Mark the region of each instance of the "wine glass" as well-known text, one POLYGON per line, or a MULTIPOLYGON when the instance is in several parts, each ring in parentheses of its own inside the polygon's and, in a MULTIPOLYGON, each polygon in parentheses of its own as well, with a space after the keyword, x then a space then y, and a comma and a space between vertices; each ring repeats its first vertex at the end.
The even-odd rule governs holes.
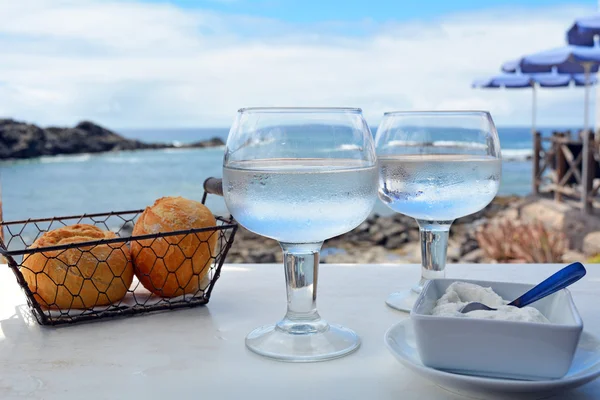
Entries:
POLYGON ((360 109, 348 108, 245 108, 239 110, 227 139, 223 172, 223 189, 225 202, 232 216, 245 228, 260 235, 279 241, 283 251, 285 276, 287 289, 287 314, 275 324, 257 328, 246 337, 246 345, 251 351, 267 357, 285 361, 315 361, 331 359, 346 355, 358 349, 360 342, 358 335, 350 329, 329 323, 320 317, 316 307, 319 255, 324 240, 348 232, 362 223, 369 215, 377 199, 377 164, 373 138, 360 109))
POLYGON ((410 290, 393 293, 385 300, 388 306, 403 311, 410 311, 417 297, 427 280, 445 277, 445 268, 449 230, 454 220, 477 212, 489 204, 498 192, 501 176, 501 153, 499 139, 491 115, 483 111, 425 111, 421 112, 391 112, 385 113, 376 133, 375 141, 379 167, 379 198, 392 210, 416 219, 420 232, 422 269, 420 282, 410 290))

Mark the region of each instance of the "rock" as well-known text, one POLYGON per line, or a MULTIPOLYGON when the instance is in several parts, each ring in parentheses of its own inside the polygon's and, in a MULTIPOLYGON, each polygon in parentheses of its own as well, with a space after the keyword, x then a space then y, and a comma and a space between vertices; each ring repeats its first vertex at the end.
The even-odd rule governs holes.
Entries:
POLYGON ((461 257, 460 248, 457 246, 450 243, 449 243, 447 251, 447 258, 448 262, 457 262, 461 257))
MULTIPOLYGON (((381 230, 387 238, 390 238, 401 234, 407 232, 407 228, 403 225, 397 224, 386 228, 382 228, 381 230)), ((406 234, 406 238, 408 239, 408 234, 406 234)))
POLYGON ((373 214, 371 214, 365 221, 368 225, 372 225, 377 222, 378 218, 379 220, 379 215, 375 213, 373 214))
POLYGON ((393 218, 385 217, 380 217, 377 222, 377 227, 378 225, 379 229, 386 230, 392 229, 398 226, 399 225, 393 218))
POLYGON ((250 249, 246 248, 243 248, 239 250, 239 255, 243 257, 244 258, 249 258, 250 256, 250 249))
POLYGON ((476 239, 472 238, 468 237, 470 238, 466 238, 460 246, 460 254, 464 256, 465 255, 479 249, 479 245, 476 239))
POLYGON ((499 213, 500 216, 507 219, 516 221, 520 218, 519 211, 517 208, 510 208, 499 213))
POLYGON ((48 149, 46 148, 45 133, 42 129, 34 125, 21 123, 8 119, 0 119, 0 159, 17 158, 28 158, 48 154, 48 149))
POLYGON ((369 223, 365 221, 356 228, 355 229, 354 231, 358 233, 369 232, 370 226, 370 224, 369 223))
POLYGON ((369 231, 364 231, 362 232, 356 233, 352 235, 352 234, 346 235, 348 236, 343 236, 345 239, 351 242, 369 242, 373 239, 369 231))
MULTIPOLYGON (((569 248, 578 251, 583 251, 584 243, 584 239, 590 232, 600 231, 600 217, 593 215, 584 215, 581 210, 573 207, 567 203, 558 203, 549 199, 537 199, 521 207, 520 212, 522 222, 527 223, 536 221, 540 221, 547 227, 556 231, 563 232, 568 240, 569 248)), ((592 243, 588 242, 589 251, 592 251, 592 243)))
POLYGON ((420 242, 411 242, 404 246, 404 250, 407 254, 408 258, 414 260, 415 263, 421 264, 422 260, 421 255, 421 246, 420 242))
POLYGON ((383 244, 386 240, 387 239, 383 232, 379 231, 377 231, 372 234, 372 242, 378 245, 381 244, 383 244))
POLYGON ((584 238, 583 243, 583 254, 587 257, 592 257, 600 254, 600 231, 596 231, 587 234, 584 238))
POLYGON ((380 231, 380 227, 376 224, 371 224, 368 230, 368 233, 372 235, 380 231))
POLYGON ((387 237, 387 239, 384 246, 386 249, 395 249, 399 248, 405 243, 409 241, 408 233, 405 231, 392 235, 387 237))
POLYGON ((402 214, 396 213, 392 218, 398 223, 403 224, 409 227, 418 227, 418 226, 415 219, 402 214))
POLYGON ((490 204, 483 209, 478 212, 455 220, 453 225, 457 225, 470 224, 474 222, 482 220, 484 218, 489 218, 494 215, 510 207, 510 206, 516 197, 511 197, 507 198, 501 197, 496 197, 490 204))
POLYGON ((185 144, 179 147, 188 148, 196 148, 215 147, 222 146, 225 144, 221 138, 215 137, 205 141, 196 142, 188 144, 185 144))
POLYGON ((420 233, 418 229, 411 229, 408 231, 409 241, 414 242, 416 242, 420 240, 420 233))
POLYGON ((379 263, 405 263, 409 262, 402 257, 389 252, 381 246, 347 246, 344 252, 336 252, 327 256, 321 260, 324 263, 349 263, 353 264, 360 263, 366 264, 379 263))
MULTIPOLYGON (((108 152, 112 151, 174 148, 173 144, 151 143, 145 143, 138 140, 127 139, 120 135, 101 126, 88 121, 82 121, 73 128, 55 127, 50 127, 43 129, 34 125, 7 119, 0 119, 0 159, 22 159, 46 156, 70 154, 108 152)), ((217 137, 206 141, 194 143, 183 147, 200 147, 219 146, 223 145, 223 141, 217 137)))
POLYGON ((254 255, 254 259, 256 263, 275 263, 276 261, 276 255, 270 252, 266 251, 264 252, 259 252, 255 254, 254 255))
POLYGON ((121 227, 116 230, 112 230, 120 237, 128 237, 132 236, 132 233, 134 228, 134 224, 130 222, 125 222, 121 227))
POLYGON ((571 250, 568 250, 563 254, 562 258, 562 262, 566 263, 579 262, 584 262, 586 261, 586 257, 583 253, 571 250))

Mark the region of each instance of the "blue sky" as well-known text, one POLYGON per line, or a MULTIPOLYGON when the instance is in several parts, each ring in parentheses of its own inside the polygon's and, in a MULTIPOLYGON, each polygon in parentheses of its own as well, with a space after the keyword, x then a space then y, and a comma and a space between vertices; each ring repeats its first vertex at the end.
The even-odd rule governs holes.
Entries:
MULTIPOLYGON (((113 128, 227 127, 240 107, 257 106, 340 106, 361 107, 369 124, 377 124, 383 112, 393 110, 442 109, 489 109, 498 125, 525 126, 530 123, 531 93, 527 90, 473 90, 471 81, 499 73, 501 63, 528 53, 564 45, 565 32, 575 18, 596 12, 598 1, 514 0, 351 1, 279 0, 0 0, 0 53, 0 117, 10 117, 43 125, 72 125, 85 118, 113 128)), ((573 88, 540 91, 538 97, 538 124, 544 126, 578 126, 583 118, 583 90, 573 88)))
MULTIPOLYGON (((328 21, 343 21, 369 19, 377 22, 394 21, 403 21, 415 19, 426 20, 453 13, 470 12, 498 8, 508 9, 519 8, 530 8, 534 9, 569 4, 563 0, 430 0, 423 1, 411 0, 354 0, 338 1, 316 0, 174 0, 168 2, 184 8, 197 9, 208 9, 226 13, 238 14, 272 18, 295 23, 310 23, 328 21)), ((583 5, 596 6, 597 0, 582 0, 575 2, 583 5)), ((144 0, 149 3, 165 3, 165 0, 144 0)))

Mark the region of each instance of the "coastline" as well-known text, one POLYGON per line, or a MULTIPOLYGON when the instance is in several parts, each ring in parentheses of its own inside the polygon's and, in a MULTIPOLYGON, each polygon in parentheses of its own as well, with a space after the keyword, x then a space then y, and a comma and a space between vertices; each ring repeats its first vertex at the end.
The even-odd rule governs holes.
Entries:
POLYGON ((130 139, 89 121, 83 121, 72 127, 50 127, 42 128, 36 125, 10 119, 0 119, 0 159, 9 161, 13 160, 32 159, 49 156, 92 154, 125 151, 172 149, 203 148, 223 146, 225 141, 218 137, 213 137, 205 140, 188 143, 149 143, 136 139, 130 139))
MULTIPOLYGON (((163 131, 145 136, 142 131, 133 136, 123 136, 91 123, 69 128, 40 128, 10 120, 13 127, 30 129, 34 132, 62 130, 60 135, 73 135, 78 139, 66 147, 67 152, 34 156, 13 140, 12 145, 28 157, 0 158, 0 180, 5 190, 3 194, 4 217, 8 220, 15 220, 122 210, 140 209, 162 196, 179 196, 200 200, 203 194, 202 182, 209 177, 220 177, 222 172, 223 143, 227 135, 226 129, 206 129, 200 132, 190 130, 183 133, 163 131), (82 147, 77 144, 85 137, 91 144, 82 147)), ((506 131, 503 152, 503 173, 499 193, 491 204, 479 213, 456 220, 451 227, 447 258, 449 262, 494 262, 497 261, 483 250, 477 238, 477 233, 489 222, 510 213, 513 221, 520 223, 524 218, 516 211, 529 196, 531 189, 532 162, 528 160, 532 150, 526 128, 506 131)), ((368 219, 349 233, 325 241, 321 253, 321 263, 420 263, 419 231, 413 219, 397 214, 378 201, 368 219)), ((282 262, 282 253, 278 242, 251 233, 240 226, 233 245, 226 262, 236 263, 247 262, 253 263, 282 262)), ((206 204, 216 216, 228 214, 223 199, 219 196, 208 196, 206 204)), ((596 247, 588 245, 591 250, 584 251, 581 244, 565 250, 576 252, 569 257, 581 257, 600 252, 596 247)), ((0 122, 0 151, 3 141, 18 134, 18 130, 7 130, 0 122)), ((550 220, 561 219, 565 211, 557 211, 550 220)), ((566 236, 572 238, 585 235, 569 231, 566 236)), ((505 238, 492 240, 499 247, 505 238)), ((31 148, 39 150, 40 146, 30 142, 31 148)), ((54 143, 51 135, 43 138, 54 143)), ((600 231, 599 225, 588 231, 600 231)), ((540 213, 531 211, 535 217, 540 213)))
MULTIPOLYGON (((164 130, 142 129, 114 131, 90 121, 83 121, 72 127, 49 127, 43 128, 33 124, 8 118, 0 119, 0 161, 10 160, 29 159, 48 156, 94 154, 108 152, 171 149, 182 149, 224 146, 230 128, 209 128, 164 130)), ((505 127, 500 129, 500 133, 505 132, 507 142, 503 141, 502 154, 503 161, 527 161, 532 159, 532 145, 526 128, 505 127)), ((376 133, 376 127, 371 127, 372 132, 376 133)))

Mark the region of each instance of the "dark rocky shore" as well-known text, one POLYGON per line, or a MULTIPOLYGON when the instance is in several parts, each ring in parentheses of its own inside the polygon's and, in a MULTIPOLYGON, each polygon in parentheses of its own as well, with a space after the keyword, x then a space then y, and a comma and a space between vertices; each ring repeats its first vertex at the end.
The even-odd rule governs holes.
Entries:
POLYGON ((74 127, 54 127, 42 128, 35 125, 8 119, 0 119, 0 159, 25 159, 46 156, 131 150, 178 148, 212 147, 223 145, 223 141, 216 137, 212 139, 176 147, 172 144, 166 143, 147 143, 137 140, 128 139, 103 127, 88 121, 81 122, 74 127))
MULTIPOLYGON (((346 234, 327 240, 322 247, 321 263, 420 263, 420 245, 418 227, 414 219, 400 214, 389 216, 381 216, 374 214, 359 226, 346 234)), ((453 223, 450 233, 448 256, 448 262, 482 262, 485 257, 475 237, 478 227, 500 214, 509 210, 521 198, 515 197, 498 197, 493 202, 480 212, 457 220, 453 223)), ((282 250, 277 242, 255 234, 239 226, 233 245, 229 251, 226 261, 232 263, 267 263, 282 262, 282 250)))

